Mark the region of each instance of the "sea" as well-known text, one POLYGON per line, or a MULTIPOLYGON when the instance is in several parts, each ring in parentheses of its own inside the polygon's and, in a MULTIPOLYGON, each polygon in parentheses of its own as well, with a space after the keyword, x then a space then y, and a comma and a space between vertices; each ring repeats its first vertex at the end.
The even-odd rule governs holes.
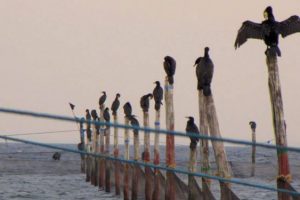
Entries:
MULTIPOLYGON (((123 198, 112 193, 107 193, 85 181, 85 174, 80 173, 80 155, 73 153, 52 149, 26 144, 5 142, 7 143, 0 143, 0 200, 13 199, 54 199, 67 200, 86 199, 91 200, 95 199, 112 200, 118 200, 123 198), (51 158, 55 152, 61 152, 61 158, 58 162, 51 158)), ((256 159, 255 176, 251 177, 251 147, 236 147, 226 147, 226 152, 229 164, 231 166, 233 177, 245 182, 276 187, 277 167, 276 151, 263 148, 257 148, 256 159)), ((265 190, 237 184, 232 184, 232 190, 240 199, 259 200, 263 199, 268 200, 277 199, 277 193, 273 191, 265 190)), ((289 157, 292 175, 293 180, 291 184, 297 191, 300 191, 300 154, 290 152, 289 157)), ((189 157, 189 146, 178 145, 176 148, 176 163, 178 168, 187 169, 189 157)), ((212 191, 217 200, 220 198, 219 182, 212 180, 212 191)), ((74 144, 52 144, 59 146, 74 149, 78 146, 74 144)), ((161 146, 160 149, 162 165, 164 165, 165 146, 161 146)), ((212 169, 216 169, 216 165, 213 157, 213 150, 210 148, 210 153, 212 169)), ((182 181, 187 183, 187 176, 178 174, 182 181)), ((120 147, 122 153, 123 146, 120 147)))

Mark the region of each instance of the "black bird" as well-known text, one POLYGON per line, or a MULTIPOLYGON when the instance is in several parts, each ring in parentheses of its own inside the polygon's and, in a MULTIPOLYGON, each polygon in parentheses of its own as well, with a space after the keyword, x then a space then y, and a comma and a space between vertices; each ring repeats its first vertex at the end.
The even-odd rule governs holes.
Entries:
POLYGON ((141 97, 140 101, 140 105, 143 111, 144 112, 148 112, 149 110, 150 102, 149 100, 153 98, 153 94, 152 93, 148 93, 150 94, 147 94, 141 97))
POLYGON ((170 56, 166 56, 164 59, 164 69, 167 75, 169 84, 173 84, 174 82, 174 77, 173 77, 175 73, 176 67, 176 63, 175 59, 170 56))
POLYGON ((111 106, 112 114, 113 115, 117 115, 117 111, 120 105, 120 100, 119 102, 120 95, 121 94, 117 93, 115 99, 112 104, 111 106))
POLYGON ((99 106, 101 107, 105 102, 107 96, 105 91, 103 91, 102 94, 103 94, 99 99, 99 106))
POLYGON ((60 152, 55 152, 52 157, 54 161, 55 160, 60 160, 61 154, 60 152))
POLYGON ((252 130, 255 130, 256 128, 256 123, 254 121, 250 121, 249 124, 252 130))
POLYGON ((97 111, 94 109, 91 111, 91 115, 93 119, 94 120, 98 119, 97 111))
POLYGON ((210 96, 211 94, 211 83, 213 76, 214 69, 214 65, 209 55, 209 47, 205 47, 204 52, 204 57, 200 57, 195 61, 196 69, 196 74, 198 81, 197 89, 199 90, 203 90, 203 94, 206 96, 210 96))
POLYGON ((125 116, 127 117, 132 115, 132 108, 130 103, 128 102, 124 104, 123 108, 125 116))
MULTIPOLYGON (((189 119, 187 122, 186 129, 186 131, 187 133, 200 134, 198 128, 194 122, 194 118, 190 116, 189 117, 185 117, 189 119)), ((196 148, 197 144, 197 143, 199 140, 199 138, 191 137, 190 136, 191 143, 190 141, 190 146, 191 150, 194 150, 196 148)))
POLYGON ((272 7, 268 6, 264 11, 264 16, 265 20, 260 23, 256 23, 251 21, 247 21, 243 22, 242 26, 239 30, 237 36, 237 37, 234 45, 236 49, 246 42, 248 38, 265 40, 264 41, 267 46, 266 54, 269 49, 274 49, 277 55, 281 57, 281 53, 278 47, 278 38, 280 33, 283 38, 287 36, 300 31, 300 20, 299 16, 294 15, 285 20, 281 22, 276 21, 272 11, 272 7))
POLYGON ((153 82, 157 85, 156 86, 153 91, 153 95, 155 103, 155 110, 160 110, 160 106, 162 105, 163 94, 163 90, 161 86, 160 87, 160 82, 158 81, 153 82))
MULTIPOLYGON (((139 127, 139 121, 137 120, 135 115, 129 115, 131 116, 127 116, 129 120, 131 125, 134 126, 139 127)), ((137 129, 133 129, 134 134, 138 134, 139 132, 139 130, 137 129)))
MULTIPOLYGON (((91 139, 91 135, 90 122, 87 122, 87 129, 86 127, 87 137, 90 141, 91 139)), ((86 109, 86 120, 91 120, 91 116, 89 110, 90 109, 86 109)))
POLYGON ((110 108, 106 107, 103 113, 104 120, 107 122, 110 122, 110 116, 109 109, 110 108))

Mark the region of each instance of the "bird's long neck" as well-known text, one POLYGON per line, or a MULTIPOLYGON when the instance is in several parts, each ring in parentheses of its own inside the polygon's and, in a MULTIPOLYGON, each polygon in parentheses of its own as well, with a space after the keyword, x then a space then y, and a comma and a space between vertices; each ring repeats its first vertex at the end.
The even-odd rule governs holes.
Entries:
POLYGON ((205 51, 204 57, 206 58, 210 58, 209 57, 208 51, 205 51))

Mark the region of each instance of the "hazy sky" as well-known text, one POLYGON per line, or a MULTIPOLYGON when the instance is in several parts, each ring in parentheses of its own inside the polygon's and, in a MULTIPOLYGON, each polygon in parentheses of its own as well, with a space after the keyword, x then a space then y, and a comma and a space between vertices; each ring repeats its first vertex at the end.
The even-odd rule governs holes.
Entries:
MULTIPOLYGON (((212 85, 222 137, 251 140, 251 132, 248 123, 251 119, 257 122, 257 141, 264 142, 274 138, 268 84, 267 70, 264 52, 266 48, 262 41, 250 40, 236 51, 233 46, 237 31, 246 19, 258 22, 263 21, 263 11, 267 5, 272 5, 276 19, 281 21, 293 14, 300 14, 300 0, 288 1, 250 1, 230 0, 226 1, 174 0, 122 0, 117 1, 81 0, 0 0, 0 60, 1 72, 0 87, 1 91, 0 102, 1 107, 15 108, 71 116, 71 111, 68 105, 69 101, 76 105, 75 111, 77 115, 83 115, 86 108, 98 108, 98 100, 103 90, 108 92, 107 104, 109 107, 117 92, 121 93, 121 105, 130 100, 134 111, 142 125, 142 112, 138 102, 141 96, 152 91, 156 80, 163 81, 165 75, 162 64, 164 56, 169 55, 177 60, 177 68, 174 87, 175 129, 184 131, 186 123, 185 116, 192 115, 198 120, 198 101, 194 63, 196 58, 203 55, 203 48, 209 45, 211 57, 215 65, 215 72, 212 85)), ((295 146, 300 145, 299 127, 300 121, 299 87, 300 81, 298 77, 300 64, 299 50, 300 46, 300 34, 296 34, 280 40, 280 46, 282 57, 278 58, 287 131, 288 144, 295 146)), ((0 133, 20 133, 76 129, 76 124, 21 117, 1 113, 0 118, 0 133)), ((27 136, 23 138, 46 142, 54 142, 71 143, 78 142, 80 135, 76 132, 33 136, 27 136)), ((154 112, 150 111, 151 126, 154 127, 154 112)), ((176 139, 176 143, 183 143, 183 139, 176 139)))

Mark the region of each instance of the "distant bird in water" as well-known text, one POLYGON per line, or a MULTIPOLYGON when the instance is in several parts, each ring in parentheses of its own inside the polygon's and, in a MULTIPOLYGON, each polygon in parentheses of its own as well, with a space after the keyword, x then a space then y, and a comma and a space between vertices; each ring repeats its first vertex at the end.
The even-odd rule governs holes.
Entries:
POLYGON ((150 103, 150 99, 154 98, 153 97, 152 93, 148 93, 150 94, 143 95, 140 100, 140 105, 143 111, 144 112, 148 112, 149 110, 150 103))
MULTIPOLYGON (((198 128, 194 122, 194 118, 190 116, 189 117, 185 117, 188 119, 186 127, 186 131, 187 133, 200 134, 198 128)), ((191 143, 190 141, 190 146, 191 150, 194 150, 196 148, 197 144, 197 143, 199 140, 199 138, 191 137, 190 136, 191 143)))
POLYGON ((160 87, 160 82, 158 81, 153 82, 157 85, 156 86, 153 91, 153 95, 155 103, 155 110, 160 110, 160 106, 162 105, 163 95, 163 90, 161 86, 160 87))
POLYGON ((61 154, 62 153, 56 152, 55 152, 52 157, 54 161, 55 160, 60 160, 61 154))
POLYGON ((251 129, 255 131, 256 127, 256 123, 254 121, 250 121, 249 124, 251 128, 251 129))
POLYGON ((100 109, 102 107, 106 100, 107 96, 105 91, 103 91, 102 94, 103 94, 99 99, 99 103, 100 109))
MULTIPOLYGON (((132 126, 140 127, 139 126, 139 122, 136 117, 135 115, 131 115, 129 116, 128 117, 129 121, 132 126)), ((134 134, 138 134, 139 132, 139 130, 137 129, 133 129, 134 134)))
POLYGON ((117 93, 115 99, 112 104, 111 106, 112 114, 113 115, 115 115, 113 116, 117 115, 117 111, 120 105, 120 100, 119 102, 120 95, 121 94, 117 93))
POLYGON ((170 56, 166 56, 164 59, 164 69, 167 75, 169 84, 173 84, 174 82, 174 77, 173 77, 175 73, 176 67, 176 63, 175 59, 170 56))
POLYGON ((204 52, 204 57, 200 57, 196 59, 194 66, 196 66, 196 74, 198 82, 197 89, 199 90, 203 90, 203 94, 206 96, 210 96, 211 94, 211 83, 213 76, 214 69, 214 65, 209 55, 209 47, 205 47, 204 52))
POLYGON ((132 108, 130 103, 128 102, 124 104, 123 108, 125 116, 128 117, 132 115, 132 108))
POLYGON ((242 26, 239 30, 237 36, 237 37, 234 45, 236 49, 246 42, 248 38, 254 39, 258 39, 263 40, 267 46, 266 54, 269 49, 275 50, 275 52, 278 56, 282 56, 280 50, 278 47, 278 38, 280 33, 283 38, 287 36, 300 31, 300 19, 298 16, 294 15, 285 20, 281 22, 276 21, 272 11, 272 7, 268 6, 264 11, 264 16, 265 20, 261 23, 256 23, 251 21, 247 21, 243 22, 242 26))

